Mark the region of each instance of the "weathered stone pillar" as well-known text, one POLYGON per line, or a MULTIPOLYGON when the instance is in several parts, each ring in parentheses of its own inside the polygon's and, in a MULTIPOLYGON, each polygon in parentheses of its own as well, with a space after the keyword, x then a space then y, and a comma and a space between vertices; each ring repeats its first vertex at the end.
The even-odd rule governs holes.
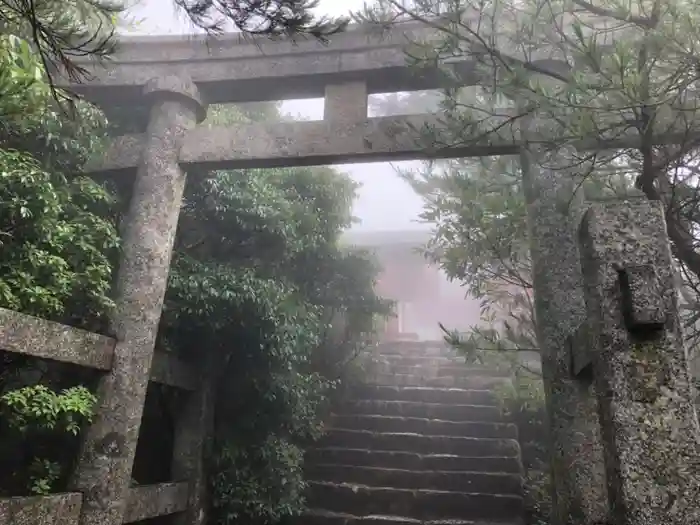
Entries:
POLYGON ((592 357, 594 378, 600 394, 599 405, 604 443, 607 477, 615 523, 622 525, 700 525, 700 433, 693 403, 693 391, 687 356, 682 340, 670 249, 662 204, 640 199, 594 204, 587 213, 580 229, 581 253, 588 313, 594 343, 592 357))
POLYGON ((195 85, 189 80, 176 77, 165 77, 148 82, 144 94, 152 104, 149 123, 145 137, 142 162, 137 174, 129 211, 123 228, 123 250, 116 289, 116 310, 112 319, 116 340, 113 367, 101 380, 98 391, 99 404, 94 422, 86 433, 72 486, 84 494, 80 525, 116 525, 122 523, 135 453, 154 348, 168 276, 172 250, 186 177, 177 163, 184 134, 204 118, 205 112, 195 85))
POLYGON ((586 317, 582 280, 575 230, 578 201, 574 199, 576 183, 569 172, 543 169, 536 162, 540 154, 532 149, 523 149, 520 157, 526 203, 530 241, 538 340, 542 361, 542 372, 546 396, 550 431, 550 443, 553 509, 552 525, 591 525, 607 522, 608 502, 596 404, 592 382, 576 379, 572 373, 572 346, 581 344, 577 334, 586 317))
POLYGON ((187 509, 174 518, 175 525, 203 525, 207 522, 206 509, 206 489, 207 485, 204 454, 207 444, 207 437, 213 429, 213 423, 215 390, 219 375, 217 372, 221 363, 217 360, 219 356, 216 348, 212 348, 203 357, 205 361, 200 378, 199 388, 194 392, 189 393, 176 423, 172 470, 173 480, 178 481, 185 481, 189 483, 189 504, 187 509))

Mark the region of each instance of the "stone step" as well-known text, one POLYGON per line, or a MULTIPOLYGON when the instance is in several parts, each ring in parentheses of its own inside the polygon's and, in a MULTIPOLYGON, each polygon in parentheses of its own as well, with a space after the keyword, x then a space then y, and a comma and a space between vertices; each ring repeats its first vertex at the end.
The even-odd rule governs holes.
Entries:
POLYGON ((492 405, 496 404, 497 400, 494 392, 490 390, 481 390, 450 388, 367 385, 359 385, 351 389, 351 395, 356 399, 371 399, 391 401, 409 401, 431 403, 453 404, 492 405))
POLYGON ((481 363, 469 361, 462 355, 448 353, 440 355, 430 355, 408 354, 391 353, 387 354, 375 351, 365 355, 376 364, 384 363, 392 367, 408 367, 439 368, 460 368, 468 370, 475 374, 481 374, 481 373, 502 375, 510 373, 511 366, 509 362, 495 356, 481 363))
POLYGON ((387 342, 381 343, 369 350, 376 355, 399 355, 408 356, 437 357, 458 357, 459 355, 455 350, 443 342, 407 341, 399 341, 395 342, 387 342))
POLYGON ((517 425, 506 423, 471 421, 454 421, 434 419, 394 416, 372 415, 332 415, 329 433, 335 429, 362 430, 375 432, 414 433, 430 436, 452 436, 490 438, 504 438, 517 439, 517 425))
POLYGON ((476 390, 498 388, 506 385, 511 381, 509 378, 501 377, 472 376, 467 374, 460 376, 431 377, 430 375, 402 374, 374 373, 376 374, 369 374, 364 381, 366 384, 370 384, 386 386, 403 386, 426 387, 449 388, 478 389, 476 390))
POLYGON ((471 471, 489 473, 505 473, 520 474, 522 470, 519 456, 511 455, 473 457, 450 454, 422 454, 414 452, 343 448, 333 447, 319 447, 308 449, 306 453, 307 464, 338 464, 356 466, 365 466, 383 468, 396 468, 417 471, 471 471))
POLYGON ((320 447, 333 447, 362 449, 414 452, 424 454, 449 454, 474 457, 483 456, 518 456, 520 451, 517 440, 447 436, 425 436, 413 433, 379 433, 375 432, 334 429, 324 436, 318 442, 320 447))
POLYGON ((344 513, 338 513, 315 509, 311 509, 306 511, 303 515, 293 519, 294 525, 521 525, 521 521, 497 522, 491 521, 487 522, 457 519, 441 520, 421 520, 397 516, 375 515, 360 516, 344 513))
POLYGON ((443 377, 497 377, 506 378, 510 377, 509 372, 492 367, 468 366, 464 364, 456 364, 435 366, 423 364, 414 364, 408 365, 376 360, 378 361, 367 362, 367 370, 373 374, 398 374, 415 375, 432 378, 443 377))
POLYGON ((387 487, 407 489, 424 489, 489 494, 503 494, 522 495, 522 482, 520 474, 504 473, 488 473, 464 471, 418 471, 332 464, 315 464, 307 466, 305 470, 307 480, 340 483, 347 483, 378 487, 387 487))
POLYGON ((503 415, 499 407, 494 405, 454 404, 427 403, 411 401, 394 401, 366 399, 362 400, 345 401, 338 409, 338 413, 349 414, 372 414, 394 416, 413 417, 454 421, 503 421, 503 415))
POLYGON ((511 495, 501 495, 425 490, 411 490, 380 487, 370 487, 354 484, 339 484, 320 482, 309 482, 307 493, 307 504, 312 508, 320 508, 334 512, 351 512, 362 515, 381 514, 403 516, 422 520, 456 518, 507 520, 515 520, 523 514, 522 497, 511 495))
POLYGON ((447 366, 464 366, 468 368, 464 357, 430 356, 413 355, 391 354, 374 354, 377 361, 386 363, 395 366, 420 366, 437 368, 447 366))

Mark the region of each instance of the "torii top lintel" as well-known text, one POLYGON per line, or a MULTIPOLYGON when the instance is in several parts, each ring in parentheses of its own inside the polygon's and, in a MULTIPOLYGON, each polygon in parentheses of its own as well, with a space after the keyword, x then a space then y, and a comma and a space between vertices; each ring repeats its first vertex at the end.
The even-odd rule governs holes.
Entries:
MULTIPOLYGON (((354 25, 344 32, 332 36, 326 45, 308 36, 292 39, 253 37, 239 33, 234 33, 208 37, 204 35, 121 37, 115 54, 103 64, 84 62, 91 75, 90 80, 66 86, 97 104, 122 105, 138 101, 142 88, 151 78, 186 73, 198 86, 204 100, 208 103, 227 103, 324 97, 325 85, 359 81, 366 82, 368 94, 435 89, 444 85, 447 76, 437 68, 422 68, 418 71, 408 65, 407 52, 417 42, 440 38, 436 30, 416 22, 406 22, 387 29, 368 24, 354 25)), ((467 86, 472 80, 473 64, 465 60, 459 65, 460 79, 467 86)))
MULTIPOLYGON (((426 148, 421 132, 426 128, 440 131, 446 127, 439 114, 429 114, 367 118, 367 94, 441 88, 448 77, 465 86, 480 82, 475 61, 468 52, 449 64, 456 77, 446 74, 443 68, 413 68, 407 56, 415 42, 438 42, 445 34, 421 22, 394 24, 390 29, 381 31, 377 25, 359 25, 332 37, 327 46, 310 38, 294 41, 279 39, 273 40, 229 34, 207 39, 201 36, 169 37, 125 37, 113 58, 105 65, 82 63, 93 75, 89 81, 68 86, 105 109, 115 111, 148 103, 142 92, 152 78, 186 77, 195 83, 204 103, 245 102, 325 97, 323 121, 254 123, 229 127, 200 126, 187 133, 178 158, 188 171, 335 164, 339 163, 516 154, 522 145, 517 123, 511 126, 510 109, 496 110, 485 126, 494 125, 498 132, 476 133, 473 140, 456 139, 426 148)), ((563 136, 546 118, 530 123, 528 143, 566 140, 580 151, 634 147, 639 137, 625 120, 620 129, 610 125, 611 133, 583 137, 563 136)), ((85 166, 88 172, 128 172, 139 166, 144 140, 142 132, 114 138, 107 149, 85 166)), ((667 130, 660 125, 659 143, 677 140, 678 134, 687 139, 688 125, 679 126, 673 114, 667 130)), ((539 49, 527 60, 567 66, 554 47, 539 49)), ((506 20, 495 29, 508 37, 511 26, 506 20)), ((515 49, 506 45, 504 54, 515 57, 515 49)))

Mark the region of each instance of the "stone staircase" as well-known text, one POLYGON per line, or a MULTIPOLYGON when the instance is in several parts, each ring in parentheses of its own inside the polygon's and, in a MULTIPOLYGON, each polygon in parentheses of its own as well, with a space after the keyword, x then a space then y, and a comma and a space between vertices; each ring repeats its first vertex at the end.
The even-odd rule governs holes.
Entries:
POLYGON ((520 525, 523 512, 521 463, 516 427, 503 421, 495 400, 493 388, 507 379, 497 370, 467 366, 443 343, 401 342, 381 345, 373 356, 374 364, 367 383, 353 389, 350 399, 337 408, 330 421, 327 435, 307 453, 306 477, 309 482, 306 513, 299 522, 305 525, 407 525, 412 524, 489 525, 520 525))

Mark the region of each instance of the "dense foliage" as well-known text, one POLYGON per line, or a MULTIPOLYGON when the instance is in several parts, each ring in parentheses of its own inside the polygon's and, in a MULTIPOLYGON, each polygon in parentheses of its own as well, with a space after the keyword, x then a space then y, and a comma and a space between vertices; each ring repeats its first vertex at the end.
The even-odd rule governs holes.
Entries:
POLYGON ((53 492, 59 484, 65 483, 67 472, 65 460, 67 450, 75 449, 77 436, 83 426, 91 422, 96 401, 95 396, 83 386, 70 387, 57 391, 42 383, 8 390, 0 398, 0 412, 4 429, 2 438, 3 454, 0 458, 3 469, 0 478, 0 487, 13 494, 19 491, 34 494, 47 494, 53 492))
MULTIPOLYGON (((113 214, 114 198, 104 186, 80 174, 80 170, 88 155, 96 150, 104 133, 104 120, 99 111, 85 103, 77 102, 72 106, 73 118, 69 118, 57 104, 43 74, 43 64, 22 38, 22 24, 4 26, 6 31, 0 38, 0 110, 2 121, 0 137, 0 306, 49 319, 97 331, 105 329, 107 313, 112 304, 110 293, 113 266, 118 252, 119 241, 113 214)), ((75 436, 82 425, 90 419, 94 398, 81 384, 90 379, 82 372, 73 372, 14 354, 0 354, 0 462, 0 492, 48 492, 67 479, 67 465, 60 462, 77 443, 75 436)))
POLYGON ((41 66, 23 41, 8 35, 0 49, 1 67, 0 90, 9 94, 0 98, 0 113, 4 116, 0 136, 0 171, 2 175, 0 223, 2 230, 0 242, 0 300, 3 306, 55 320, 67 320, 78 316, 83 323, 98 323, 111 303, 108 296, 111 280, 110 258, 114 257, 118 240, 112 216, 113 197, 101 185, 80 174, 81 166, 98 146, 104 134, 104 121, 99 111, 82 101, 73 107, 74 118, 69 120, 52 99, 49 86, 41 76, 41 66))
MULTIPOLYGON (((191 180, 187 188, 164 313, 162 344, 181 354, 202 356, 207 349, 215 352, 218 387, 213 455, 212 496, 217 523, 232 523, 244 517, 248 523, 269 522, 300 508, 302 487, 301 446, 319 435, 323 405, 346 361, 371 332, 374 315, 384 309, 372 290, 374 268, 366 258, 338 249, 338 236, 350 223, 355 185, 347 177, 325 167, 218 172, 214 177, 191 180), (339 339, 332 322, 342 315, 347 328, 339 339)), ((225 108, 226 118, 242 119, 225 108)), ((213 119, 222 119, 213 108, 213 119)))

